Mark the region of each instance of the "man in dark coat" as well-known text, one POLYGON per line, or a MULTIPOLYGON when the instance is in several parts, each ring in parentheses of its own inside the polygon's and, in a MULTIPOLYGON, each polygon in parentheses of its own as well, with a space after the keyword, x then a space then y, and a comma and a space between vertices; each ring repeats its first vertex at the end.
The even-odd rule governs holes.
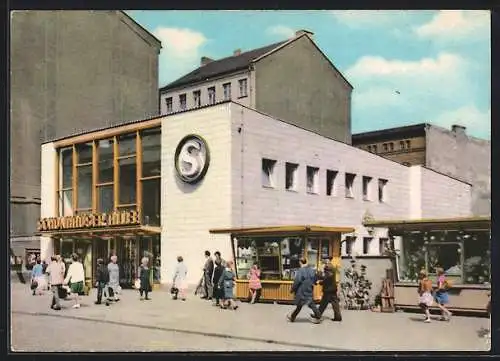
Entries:
POLYGON ((204 292, 204 294, 202 298, 205 299, 211 300, 213 295, 213 290, 212 279, 214 268, 214 264, 213 260, 209 251, 207 251, 209 250, 205 251, 205 256, 206 260, 203 269, 204 292))
MULTIPOLYGON (((329 303, 331 303, 333 310, 334 314, 333 321, 342 321, 337 288, 336 275, 335 271, 330 263, 325 264, 323 273, 320 277, 319 282, 322 286, 322 297, 320 302, 319 311, 320 317, 322 316, 325 310, 329 303)), ((310 315, 313 317, 315 315, 310 315)))
POLYGON ((295 301, 296 309, 289 315, 287 317, 290 322, 294 322, 297 316, 300 312, 303 306, 306 305, 312 310, 314 317, 310 318, 313 323, 320 323, 321 316, 313 300, 313 288, 317 279, 315 270, 309 266, 306 259, 302 258, 300 261, 301 267, 297 272, 290 292, 295 293, 295 301))
MULTIPOLYGON (((106 287, 109 282, 109 274, 107 266, 104 263, 103 259, 99 258, 98 260, 97 258, 96 278, 97 296, 97 300, 94 304, 101 304, 102 302, 103 291, 106 287)), ((107 307, 108 305, 109 307, 109 302, 107 299, 105 303, 107 307)))

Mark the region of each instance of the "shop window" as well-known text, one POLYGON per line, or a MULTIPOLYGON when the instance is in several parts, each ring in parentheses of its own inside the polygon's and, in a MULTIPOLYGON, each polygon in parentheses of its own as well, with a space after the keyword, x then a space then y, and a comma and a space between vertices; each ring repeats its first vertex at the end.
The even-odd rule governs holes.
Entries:
POLYGON ((142 177, 146 177, 161 176, 161 130, 158 128, 154 129, 146 130, 141 133, 142 142, 142 177))
POLYGON ((76 147, 78 163, 79 164, 87 164, 92 162, 92 155, 93 143, 91 142, 87 142, 89 143, 77 144, 76 147))
POLYGON ((97 187, 98 206, 97 208, 99 213, 108 213, 113 211, 114 207, 114 190, 112 185, 108 185, 110 186, 101 186, 97 187))
POLYGON ((479 284, 490 283, 491 254, 490 253, 490 237, 489 232, 474 232, 476 233, 466 234, 464 236, 464 283, 469 284, 479 284))
POLYGON ((120 135, 118 138, 119 157, 121 157, 133 155, 136 153, 136 133, 132 133, 128 134, 120 135))
POLYGON ((445 242, 441 243, 429 243, 426 248, 427 268, 429 275, 436 276, 436 268, 443 268, 447 277, 454 279, 454 283, 462 283, 462 276, 463 268, 461 256, 462 250, 460 243, 452 243, 445 242))
POLYGON ((286 180, 286 189, 296 191, 298 186, 298 169, 299 165, 297 164, 289 163, 287 162, 285 166, 286 180))
POLYGON ((378 196, 379 202, 384 203, 382 202, 387 202, 387 186, 388 180, 383 179, 379 179, 378 182, 378 196))
POLYGON ((356 176, 355 174, 347 173, 345 175, 345 197, 348 198, 354 198, 354 181, 356 176))
POLYGON ((136 190, 137 186, 136 161, 135 157, 131 158, 119 159, 119 204, 136 204, 136 190))
POLYGON ((364 237, 363 240, 363 254, 366 255, 370 254, 370 248, 373 238, 371 237, 364 237))
POLYGON ((335 196, 336 194, 336 179, 338 172, 339 171, 327 170, 326 173, 326 192, 327 196, 335 196))
POLYGON ((161 236, 157 235, 152 237, 152 254, 153 258, 152 262, 153 268, 153 281, 156 283, 160 283, 161 279, 161 246, 160 237, 161 236))
POLYGON ((307 180, 307 193, 312 194, 318 194, 319 192, 319 168, 315 167, 307 166, 306 172, 307 180))
POLYGON ((282 276, 282 280, 293 280, 297 271, 300 267, 300 259, 304 257, 305 251, 305 244, 303 239, 298 237, 288 237, 281 240, 281 247, 282 269, 283 267, 282 276))
POLYGON ((254 262, 257 262, 257 254, 256 241, 252 239, 248 238, 243 238, 239 239, 235 238, 233 240, 234 244, 234 248, 236 253, 236 266, 238 279, 247 279, 248 274, 254 262))
POLYGON ((68 148, 60 149, 61 168, 60 166, 61 172, 61 189, 65 189, 72 188, 72 184, 73 176, 72 172, 73 170, 73 154, 72 147, 68 148))
POLYGON ((261 271, 261 280, 281 280, 280 244, 280 240, 273 238, 265 238, 263 239, 259 239, 256 245, 258 263, 260 267, 261 271))
POLYGON ((371 199, 371 185, 372 177, 364 176, 363 176, 362 180, 363 200, 368 201, 372 200, 371 199))
POLYGON ((92 165, 87 165, 85 166, 79 166, 77 169, 77 185, 78 183, 77 192, 77 209, 81 210, 90 209, 92 208, 92 165))
POLYGON ((319 264, 320 239, 308 239, 307 244, 307 256, 308 264, 312 267, 317 268, 319 264))
POLYGON ((274 188, 275 186, 274 173, 276 164, 276 160, 274 160, 263 158, 262 161, 262 185, 263 187, 267 187, 274 188))
POLYGON ((114 144, 113 139, 107 139, 98 141, 98 178, 97 183, 106 183, 113 182, 113 174, 114 176, 113 168, 113 146, 114 144))
POLYGON ((418 282, 418 275, 421 270, 426 269, 426 248, 422 234, 418 233, 409 233, 402 236, 400 247, 399 268, 399 281, 418 282))
POLYGON ((154 178, 156 179, 144 180, 142 182, 142 222, 147 225, 158 226, 160 225, 160 221, 161 187, 161 182, 160 178, 154 178))

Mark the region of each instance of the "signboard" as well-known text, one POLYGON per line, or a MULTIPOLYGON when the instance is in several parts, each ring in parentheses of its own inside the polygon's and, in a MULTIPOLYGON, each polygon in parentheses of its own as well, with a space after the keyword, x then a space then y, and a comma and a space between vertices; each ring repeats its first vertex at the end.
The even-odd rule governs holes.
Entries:
POLYGON ((210 158, 208 146, 203 138, 197 135, 188 135, 181 140, 176 148, 174 161, 177 174, 183 182, 193 184, 199 182, 205 175, 209 166, 210 158))
POLYGON ((37 228, 39 232, 43 232, 61 230, 67 230, 87 228, 97 228, 121 226, 138 225, 140 222, 138 212, 134 210, 126 211, 107 213, 91 213, 72 216, 46 218, 42 218, 38 222, 37 228))

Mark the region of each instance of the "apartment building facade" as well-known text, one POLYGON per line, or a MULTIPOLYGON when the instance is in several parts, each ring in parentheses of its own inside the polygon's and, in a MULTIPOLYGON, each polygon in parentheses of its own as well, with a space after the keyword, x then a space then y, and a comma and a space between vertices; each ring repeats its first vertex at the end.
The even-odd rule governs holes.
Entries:
POLYGON ((427 123, 354 134, 352 138, 352 145, 408 166, 419 165, 456 178, 472 184, 472 213, 478 216, 491 215, 491 142, 468 135, 465 127, 454 124, 450 130, 427 123))
POLYGON ((291 39, 249 51, 243 52, 239 49, 235 51, 232 56, 218 60, 201 57, 200 67, 160 89, 161 114, 170 114, 189 109, 231 100, 288 122, 301 128, 313 131, 349 144, 351 140, 351 98, 352 86, 317 46, 313 39, 313 33, 302 29, 291 39))
POLYGON ((11 104, 11 153, 10 166, 11 196, 10 200, 11 218, 11 247, 15 255, 23 257, 26 250, 39 249, 40 243, 36 234, 36 221, 39 217, 41 204, 40 175, 41 169, 40 144, 45 141, 116 124, 132 119, 143 118, 159 113, 158 84, 158 58, 161 46, 160 41, 148 32, 122 11, 65 11, 14 11, 11 16, 10 66, 11 104))

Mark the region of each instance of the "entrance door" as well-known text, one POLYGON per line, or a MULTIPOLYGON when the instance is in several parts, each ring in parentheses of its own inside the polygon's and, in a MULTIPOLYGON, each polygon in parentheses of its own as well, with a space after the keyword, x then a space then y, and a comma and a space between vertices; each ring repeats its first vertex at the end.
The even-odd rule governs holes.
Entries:
MULTIPOLYGON (((94 237, 93 244, 93 262, 92 262, 94 271, 97 267, 97 259, 101 258, 102 259, 103 259, 105 266, 109 262, 108 251, 108 245, 109 241, 107 239, 95 238, 94 237)), ((93 284, 95 284, 95 274, 92 281, 93 284)))
POLYGON ((121 282, 122 287, 132 287, 133 283, 136 278, 137 270, 140 260, 137 254, 138 248, 138 244, 136 238, 126 239, 117 237, 116 242, 116 254, 118 257, 118 263, 121 267, 120 284, 121 282))

